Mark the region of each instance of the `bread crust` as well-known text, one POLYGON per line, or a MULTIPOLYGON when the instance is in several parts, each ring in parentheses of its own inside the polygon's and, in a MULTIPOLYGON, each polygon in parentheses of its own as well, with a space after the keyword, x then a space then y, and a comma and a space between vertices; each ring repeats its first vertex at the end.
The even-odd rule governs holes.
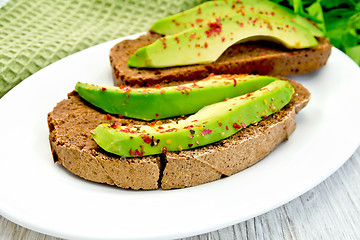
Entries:
MULTIPOLYGON (((167 189, 188 187, 210 182, 225 176, 229 176, 242 170, 258 162, 271 152, 277 145, 288 138, 295 128, 295 114, 306 106, 310 98, 310 92, 299 83, 289 80, 294 87, 296 92, 290 102, 280 111, 268 117, 257 124, 241 130, 229 138, 216 143, 194 149, 151 156, 128 158, 117 156, 106 152, 100 148, 91 137, 92 131, 98 124, 115 122, 115 116, 110 117, 100 109, 90 105, 79 97, 76 92, 68 93, 68 98, 58 103, 48 115, 49 137, 51 148, 55 162, 64 166, 67 170, 80 177, 91 181, 113 185, 123 188, 140 189, 155 189, 160 188, 167 189)), ((124 118, 120 120, 125 124, 140 124, 140 121, 124 118)))
POLYGON ((114 83, 117 86, 123 85, 136 86, 149 86, 162 83, 165 84, 177 83, 185 79, 190 80, 195 80, 207 77, 210 73, 219 74, 255 74, 277 76, 284 76, 309 73, 322 67, 326 63, 331 51, 331 45, 327 39, 323 37, 317 38, 318 42, 317 46, 313 48, 298 50, 290 50, 285 48, 278 44, 265 41, 243 43, 231 46, 222 54, 218 60, 210 64, 206 64, 155 69, 143 68, 131 68, 127 66, 128 59, 137 49, 150 44, 162 36, 158 34, 149 32, 135 39, 129 40, 124 40, 116 44, 110 51, 109 57, 113 71, 114 83))

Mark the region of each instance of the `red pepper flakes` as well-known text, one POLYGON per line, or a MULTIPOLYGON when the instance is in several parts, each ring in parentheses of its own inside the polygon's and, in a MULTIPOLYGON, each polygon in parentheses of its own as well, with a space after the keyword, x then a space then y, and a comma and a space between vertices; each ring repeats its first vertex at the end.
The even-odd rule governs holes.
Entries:
POLYGON ((112 118, 113 117, 109 114, 106 114, 106 118, 107 120, 111 120, 112 118))
POLYGON ((189 149, 190 148, 194 145, 190 143, 188 145, 189 149))
POLYGON ((180 90, 182 94, 186 94, 189 95, 189 92, 187 87, 179 85, 178 87, 177 85, 177 89, 179 92, 180 90))
POLYGON ((233 126, 234 128, 238 129, 242 128, 240 127, 242 126, 236 123, 234 123, 233 126))
POLYGON ((205 49, 206 48, 208 47, 208 43, 206 41, 204 44, 205 49))
POLYGON ((236 79, 233 79, 234 85, 232 86, 236 87, 237 83, 236 79))
POLYGON ((155 88, 158 89, 160 88, 160 85, 159 84, 155 84, 155 88))
POLYGON ((176 132, 179 130, 176 128, 173 128, 165 130, 165 132, 176 132))
POLYGON ((200 7, 199 6, 197 13, 200 14, 202 13, 200 12, 202 12, 200 7))
POLYGON ((162 42, 163 46, 163 49, 166 49, 167 47, 167 46, 166 42, 162 42))
POLYGON ((103 88, 102 86, 101 91, 106 91, 107 90, 104 86, 103 88))
POLYGON ((271 15, 274 16, 275 14, 275 12, 271 12, 271 15))
POLYGON ((241 126, 244 128, 246 128, 246 124, 243 122, 241 122, 241 126))
POLYGON ((225 37, 222 37, 221 40, 223 43, 225 41, 225 37))
POLYGON ((114 122, 110 124, 110 127, 114 129, 117 129, 119 127, 117 126, 122 126, 122 124, 117 122, 114 122))
POLYGON ((196 83, 196 81, 194 79, 193 82, 192 87, 199 87, 196 83))
POLYGON ((222 32, 222 24, 220 22, 220 18, 218 18, 217 17, 216 22, 209 22, 208 25, 209 29, 205 31, 205 32, 207 36, 207 37, 211 37, 209 36, 219 34, 222 32))
POLYGON ((178 22, 177 23, 175 19, 172 20, 172 21, 176 26, 180 25, 178 22))
POLYGON ((141 149, 141 153, 138 149, 135 149, 134 154, 134 156, 137 156, 142 157, 144 153, 144 151, 145 150, 141 149))
POLYGON ((162 153, 164 153, 164 155, 167 151, 167 147, 163 146, 165 147, 162 147, 162 153))
POLYGON ((160 126, 159 125, 158 129, 164 129, 164 127, 160 126))
POLYGON ((148 144, 151 143, 152 138, 148 135, 147 134, 143 134, 139 136, 143 139, 144 142, 148 144))
POLYGON ((200 56, 202 54, 199 52, 198 51, 197 56, 200 56))
POLYGON ((231 7, 233 10, 235 7, 235 3, 233 3, 231 7))
POLYGON ((158 117, 160 115, 157 113, 155 113, 155 117, 158 117))
POLYGON ((118 118, 123 118, 123 115, 120 115, 119 113, 118 118))
POLYGON ((210 129, 205 129, 203 130, 202 130, 201 134, 203 135, 201 136, 206 136, 204 135, 209 134, 213 131, 210 129))
POLYGON ((124 88, 124 85, 121 84, 119 88, 122 89, 124 88))
POLYGON ((196 36, 196 33, 191 34, 189 37, 190 42, 192 38, 193 40, 196 36))
POLYGON ((123 87, 122 90, 123 88, 123 93, 125 93, 131 91, 130 87, 123 87))
POLYGON ((176 37, 174 39, 179 45, 179 39, 180 38, 176 37))
POLYGON ((203 20, 204 19, 198 18, 194 21, 198 24, 201 23, 203 20))
POLYGON ((156 126, 155 125, 155 122, 151 122, 150 125, 152 127, 156 126))
POLYGON ((217 122, 220 128, 222 125, 222 123, 217 121, 217 122))
POLYGON ((133 151, 132 148, 130 148, 129 152, 130 156, 133 156, 135 153, 134 149, 133 151))
POLYGON ((227 129, 225 130, 229 130, 228 126, 224 127, 227 129))

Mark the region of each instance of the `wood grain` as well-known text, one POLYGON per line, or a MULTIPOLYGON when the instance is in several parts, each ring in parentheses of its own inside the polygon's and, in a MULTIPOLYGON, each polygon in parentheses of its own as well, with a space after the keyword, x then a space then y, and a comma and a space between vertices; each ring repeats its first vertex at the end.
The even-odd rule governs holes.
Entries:
MULTIPOLYGON (((228 239, 260 239, 258 240, 276 239, 358 239, 360 235, 360 146, 349 160, 335 173, 319 185, 292 201, 280 207, 269 212, 244 222, 216 231, 187 238, 181 240, 205 240, 209 239, 213 240, 228 239)), ((17 225, 0 216, 0 240, 58 240, 60 239, 32 231, 17 225)))

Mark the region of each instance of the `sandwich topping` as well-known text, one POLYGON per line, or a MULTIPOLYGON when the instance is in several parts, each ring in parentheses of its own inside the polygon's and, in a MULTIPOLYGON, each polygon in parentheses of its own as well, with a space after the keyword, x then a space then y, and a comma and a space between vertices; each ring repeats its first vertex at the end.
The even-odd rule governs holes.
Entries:
POLYGON ((180 151, 210 144, 219 141, 228 137, 251 124, 255 124, 270 115, 278 111, 286 105, 290 100, 295 91, 289 82, 280 80, 275 80, 265 86, 257 90, 213 104, 204 107, 194 114, 185 119, 165 124, 133 125, 127 125, 123 126, 120 121, 112 124, 100 124, 94 131, 93 138, 101 148, 107 151, 121 156, 130 157, 138 157, 163 153, 167 151, 180 151))
POLYGON ((177 14, 166 17, 155 22, 151 27, 151 31, 164 35, 176 34, 188 29, 207 26, 207 24, 216 22, 216 19, 227 17, 238 14, 244 15, 248 13, 270 16, 280 19, 286 19, 296 23, 309 30, 311 34, 317 37, 323 36, 323 33, 318 28, 302 17, 294 13, 294 12, 287 8, 268 0, 219 0, 215 1, 208 1, 193 8, 177 14))
POLYGON ((108 113, 120 115, 126 117, 139 119, 148 121, 155 119, 160 119, 192 114, 196 112, 207 105, 222 101, 227 98, 231 98, 257 90, 278 79, 277 78, 268 76, 248 75, 212 75, 202 80, 195 82, 181 85, 166 87, 162 87, 158 86, 146 88, 135 88, 120 86, 121 87, 107 86, 98 86, 90 84, 78 82, 75 87, 80 96, 92 104, 102 109, 108 113))
POLYGON ((301 49, 314 47, 318 44, 315 36, 323 36, 322 32, 308 21, 290 10, 275 3, 265 0, 246 0, 242 1, 221 1, 207 2, 199 6, 184 12, 159 20, 152 26, 151 30, 157 33, 165 35, 163 38, 159 39, 151 44, 137 50, 128 60, 128 66, 140 68, 158 68, 209 63, 216 61, 225 50, 234 44, 249 41, 256 41, 261 40, 272 41, 280 44, 289 49, 301 49))
POLYGON ((317 40, 307 29, 296 23, 286 19, 280 19, 265 15, 247 13, 246 15, 238 14, 222 18, 218 18, 215 22, 210 22, 206 27, 191 28, 182 32, 172 35, 168 35, 158 40, 151 44, 139 49, 129 58, 128 63, 129 67, 148 68, 157 68, 210 63, 216 61, 227 48, 234 44, 252 40, 267 40, 279 43, 290 49, 301 49, 313 47, 317 45, 317 40))

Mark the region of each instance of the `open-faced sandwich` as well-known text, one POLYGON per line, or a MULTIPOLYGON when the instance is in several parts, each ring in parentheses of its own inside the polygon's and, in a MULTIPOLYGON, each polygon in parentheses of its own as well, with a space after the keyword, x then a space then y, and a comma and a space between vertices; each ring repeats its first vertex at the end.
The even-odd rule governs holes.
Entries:
POLYGON ((48 114, 51 147, 55 162, 59 163, 71 172, 85 179, 131 189, 167 189, 188 187, 216 180, 236 173, 260 161, 295 130, 295 114, 305 107, 310 98, 310 92, 302 85, 292 80, 278 76, 263 76, 258 74, 281 75, 310 72, 325 64, 330 52, 330 45, 314 25, 285 8, 268 1, 243 1, 225 1, 207 2, 195 8, 156 22, 148 33, 134 40, 125 40, 114 46, 110 53, 110 60, 113 67, 115 86, 101 86, 78 82, 74 90, 48 114))
POLYGON ((189 10, 160 20, 154 23, 149 32, 136 39, 121 41, 110 50, 110 59, 113 71, 115 85, 143 86, 201 79, 212 73, 217 74, 236 74, 240 73, 279 76, 285 76, 312 72, 325 64, 330 54, 331 45, 320 30, 310 22, 284 7, 268 0, 252 0, 232 1, 209 1, 189 10))

